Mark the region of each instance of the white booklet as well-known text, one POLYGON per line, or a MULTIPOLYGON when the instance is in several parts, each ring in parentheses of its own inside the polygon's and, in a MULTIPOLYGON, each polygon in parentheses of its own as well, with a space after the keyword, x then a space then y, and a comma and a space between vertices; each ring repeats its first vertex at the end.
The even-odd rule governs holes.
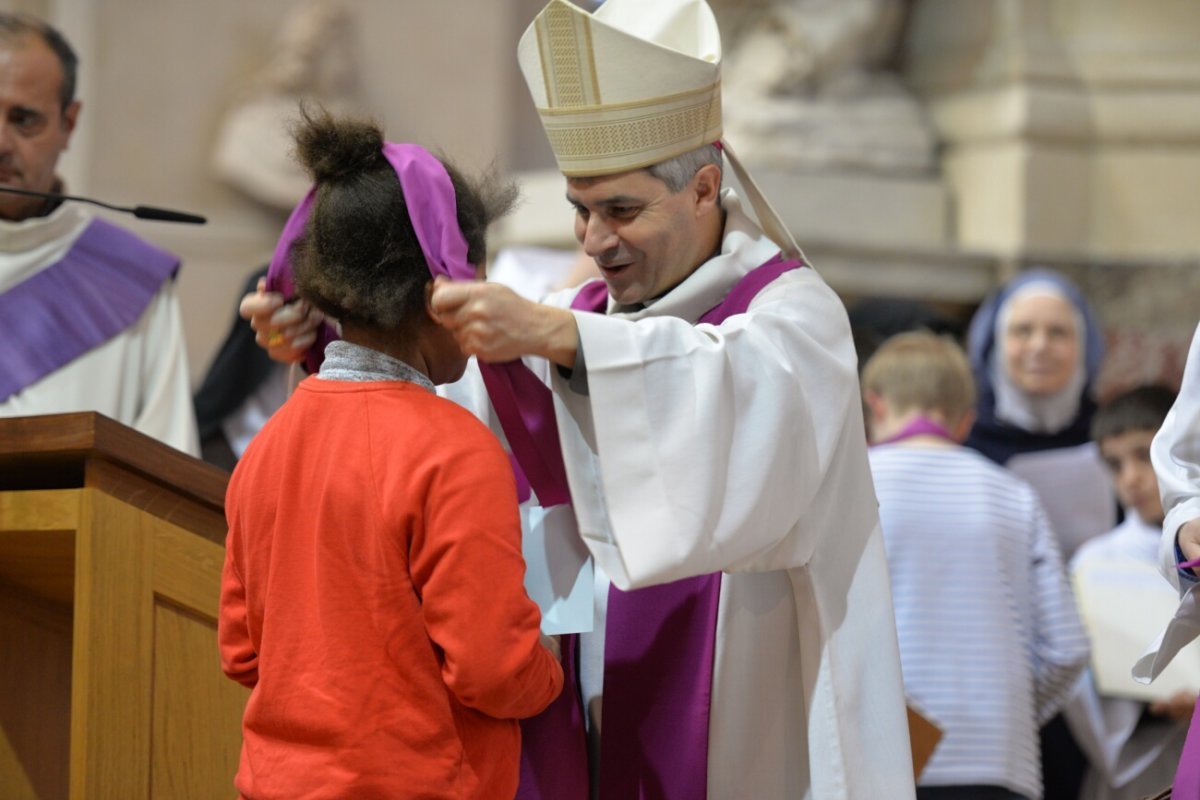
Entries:
POLYGON ((529 595, 538 605, 542 613, 541 630, 548 635, 589 632, 594 626, 593 593, 593 565, 590 554, 576 530, 572 508, 568 504, 545 509, 537 506, 523 505, 521 511, 523 534, 523 555, 526 562, 525 586, 529 595))
POLYGON ((1131 675, 1132 668, 1174 616, 1179 604, 1177 592, 1152 565, 1132 560, 1097 560, 1082 563, 1074 574, 1074 586, 1080 613, 1091 641, 1093 672, 1097 688, 1102 695, 1127 698, 1150 702, 1167 698, 1181 690, 1200 693, 1200 639, 1181 650, 1160 675, 1150 684, 1138 683, 1131 675))

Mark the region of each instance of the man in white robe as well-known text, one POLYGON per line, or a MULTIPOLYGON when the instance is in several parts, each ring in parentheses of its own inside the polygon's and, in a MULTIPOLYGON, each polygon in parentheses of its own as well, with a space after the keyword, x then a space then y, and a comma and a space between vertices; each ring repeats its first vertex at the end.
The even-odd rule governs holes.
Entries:
MULTIPOLYGON (((606 738, 594 771, 600 798, 673 797, 850 800, 914 798, 912 766, 887 568, 867 458, 853 347, 845 309, 815 271, 799 262, 800 251, 721 137, 719 94, 720 42, 711 13, 702 0, 607 0, 593 16, 562 0, 553 0, 522 39, 519 56, 576 208, 576 235, 605 278, 534 304, 497 283, 436 283, 430 308, 483 363, 522 358, 552 389, 553 420, 530 438, 540 442, 558 440, 549 454, 563 464, 578 532, 597 563, 597 628, 580 637, 581 687, 593 739, 610 735, 616 716, 634 717, 621 742, 606 738), (717 575, 709 640, 713 651, 680 652, 657 663, 622 662, 650 692, 650 706, 701 670, 697 704, 679 716, 679 732, 648 734, 654 709, 613 705, 614 644, 613 601, 644 587, 667 588, 717 575), (683 730, 701 713, 702 763, 693 775, 683 754, 655 765, 645 751, 683 750, 683 730), (749 195, 760 223, 752 221, 733 192, 721 189, 723 151, 749 195), (619 750, 628 760, 606 765, 619 750)), ((248 295, 242 308, 276 358, 295 360, 312 340, 311 327, 271 322, 281 296, 248 295)), ((507 440, 523 470, 531 472, 474 369, 452 395, 472 408, 507 440)), ((537 503, 568 489, 529 477, 537 503)), ((525 784, 517 797, 556 797, 525 784)))
MULTIPOLYGON (((707 794, 713 798, 901 798, 913 796, 913 780, 885 558, 868 467, 849 324, 839 299, 810 267, 784 271, 753 296, 748 308, 717 323, 696 323, 753 269, 799 251, 764 201, 755 207, 770 236, 747 216, 733 191, 720 189, 722 170, 703 155, 720 137, 719 110, 706 118, 703 96, 687 143, 667 145, 621 115, 667 118, 719 72, 719 41, 702 2, 657 2, 651 15, 635 3, 609 0, 593 16, 557 0, 539 15, 521 42, 521 64, 567 180, 567 198, 576 208, 576 236, 601 269, 609 295, 602 314, 580 312, 576 289, 533 304, 496 285, 437 283, 431 306, 467 350, 486 362, 536 355, 548 360, 557 429, 579 531, 603 574, 624 591, 722 571, 708 727, 707 794), (655 174, 664 164, 687 163, 679 188, 655 174), (609 148, 609 126, 628 123, 630 139, 609 148), (568 96, 578 84, 595 91, 574 109, 568 96)), ((594 730, 601 727, 596 701, 604 698, 604 623, 582 638, 583 686, 594 730)), ((645 775, 640 791, 662 776, 645 775)))
MULTIPOLYGON (((0 332, 5 333, 5 350, 0 357, 0 417, 94 410, 191 454, 199 452, 179 306, 173 282, 178 260, 115 226, 93 218, 75 206, 41 198, 0 192, 0 332)), ((55 171, 59 155, 66 149, 81 107, 74 95, 76 61, 69 45, 56 30, 31 17, 0 13, 0 188, 46 192, 62 190, 55 171)))

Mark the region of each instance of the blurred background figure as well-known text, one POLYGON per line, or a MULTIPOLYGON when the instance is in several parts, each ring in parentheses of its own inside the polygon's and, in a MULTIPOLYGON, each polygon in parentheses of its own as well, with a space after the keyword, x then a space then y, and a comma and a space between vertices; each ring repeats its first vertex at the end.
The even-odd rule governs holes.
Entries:
MULTIPOLYGON (((1064 559, 1069 560, 1081 543, 1112 528, 1116 521, 1116 500, 1108 474, 1089 432, 1095 405, 1090 392, 1103 360, 1103 337, 1089 307, 1077 288, 1059 273, 1042 269, 1023 272, 986 298, 970 324, 967 348, 979 392, 976 421, 965 444, 1012 471, 1032 485, 1038 493, 1064 559)), ((1047 797, 1073 798, 1078 792, 1087 763, 1061 716, 1054 717, 1042 732, 1043 783, 1047 797)))
MULTIPOLYGON (((1097 409, 1091 432, 1112 477, 1126 518, 1118 527, 1083 543, 1069 565, 1094 650, 1126 651, 1124 661, 1131 665, 1141 654, 1146 642, 1125 642, 1120 628, 1095 617, 1102 606, 1089 601, 1101 592, 1112 605, 1142 608, 1140 596, 1158 589, 1172 607, 1172 591, 1156 574, 1164 513, 1150 455, 1152 442, 1175 399, 1175 393, 1165 386, 1141 386, 1117 395, 1097 409), (1102 580, 1115 569, 1139 568, 1148 577, 1147 585, 1128 582, 1129 571, 1115 573, 1124 580, 1107 583, 1102 580)), ((1077 741, 1091 761, 1079 800, 1136 800, 1153 795, 1171 783, 1196 701, 1196 691, 1180 690, 1149 704, 1103 690, 1094 669, 1086 672, 1064 712, 1077 741)), ((1163 628, 1170 620, 1170 613, 1160 619, 1144 619, 1147 632, 1163 628)), ((1118 670, 1127 682, 1129 668, 1121 663, 1118 670)))
MULTIPOLYGON (((231 471, 253 437, 267 420, 285 401, 288 393, 287 376, 289 367, 273 361, 255 342, 255 332, 235 312, 229 330, 193 398, 199 430, 202 459, 231 471)), ((250 276, 239 295, 254 291, 260 280, 265 278, 267 270, 265 266, 250 276)))
POLYGON ((937 138, 923 105, 895 71, 906 20, 905 0, 726 0, 714 4, 720 20, 730 22, 729 55, 723 77, 728 137, 747 153, 748 163, 778 168, 853 169, 905 174, 934 172, 937 138))
POLYGON ((1102 333, 1089 307, 1077 288, 1063 276, 1048 270, 1033 270, 1020 274, 986 299, 970 323, 968 349, 979 393, 976 422, 965 444, 1019 474, 1038 490, 1065 558, 1069 558, 1083 541, 1112 528, 1116 520, 1116 501, 1108 475, 1089 431, 1096 405, 1091 392, 1104 355, 1102 333))
POLYGON ((218 177, 261 203, 286 215, 310 187, 310 180, 292 156, 293 148, 288 127, 297 120, 300 101, 316 102, 334 113, 360 110, 363 104, 354 44, 353 17, 345 4, 336 0, 308 0, 285 16, 267 62, 243 87, 223 116, 212 156, 212 165, 218 177))
MULTIPOLYGON (((180 307, 174 282, 180 259, 121 228, 91 215, 80 204, 0 192, 0 330, 7 345, 0 351, 0 416, 21 416, 94 410, 188 453, 198 453, 196 425, 192 410, 180 307)), ((34 17, 0 13, 0 187, 37 192, 65 192, 56 165, 72 138, 82 107, 75 95, 78 61, 73 48, 58 31, 34 17)))
MULTIPOLYGON (((220 180, 256 202, 283 226, 288 213, 308 191, 312 180, 295 158, 291 128, 299 119, 300 102, 313 102, 333 113, 360 110, 364 104, 355 47, 354 16, 346 4, 337 0, 306 0, 285 16, 264 64, 240 88, 221 119, 211 158, 213 172, 220 180)), ((287 368, 272 361, 255 343, 255 333, 235 313, 233 322, 205 371, 194 396, 204 460, 231 470, 253 436, 288 396, 287 368)), ((254 290, 266 273, 265 265, 250 276, 237 294, 229 297, 231 310, 243 295, 254 290)))
POLYGON ((960 444, 972 424, 974 392, 972 375, 961 348, 950 339, 927 332, 909 332, 888 339, 864 366, 862 381, 864 399, 870 411, 871 460, 891 576, 906 693, 944 732, 918 783, 917 800, 1029 800, 1062 796, 1043 791, 1037 744, 1037 729, 1058 712, 1087 661, 1088 649, 1051 528, 1036 492, 1016 475, 960 444))

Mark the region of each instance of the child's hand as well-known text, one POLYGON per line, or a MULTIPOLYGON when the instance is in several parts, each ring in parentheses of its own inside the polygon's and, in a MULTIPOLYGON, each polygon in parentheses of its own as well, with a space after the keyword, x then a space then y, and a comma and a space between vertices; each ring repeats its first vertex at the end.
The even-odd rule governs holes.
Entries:
POLYGON ((548 636, 542 633, 540 636, 541 644, 552 653, 556 660, 561 660, 561 654, 560 637, 556 636, 548 636))
POLYGON ((1177 542, 1186 560, 1192 560, 1200 558, 1200 517, 1187 522, 1178 529, 1177 542))
POLYGON ((1190 720, 1193 714, 1197 698, 1196 694, 1185 690, 1180 690, 1168 699, 1152 703, 1149 708, 1151 714, 1177 721, 1185 721, 1190 720))
POLYGON ((250 321, 252 328, 257 332, 256 341, 259 346, 265 349, 273 360, 283 363, 292 363, 300 360, 316 339, 317 329, 324 321, 324 315, 304 301, 286 304, 282 296, 276 293, 267 292, 265 279, 259 279, 256 291, 244 296, 239 307, 240 316, 250 321))

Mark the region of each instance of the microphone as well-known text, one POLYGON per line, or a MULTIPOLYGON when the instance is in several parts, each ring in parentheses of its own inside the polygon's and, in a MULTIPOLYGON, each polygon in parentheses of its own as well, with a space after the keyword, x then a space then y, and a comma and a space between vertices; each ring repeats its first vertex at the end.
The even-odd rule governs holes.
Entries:
POLYGON ((112 210, 131 214, 138 218, 150 220, 196 224, 206 224, 206 217, 184 212, 142 205, 131 207, 125 207, 114 205, 94 199, 78 196, 13 188, 0 185, 0 192, 63 201, 72 201, 89 203, 112 210))

